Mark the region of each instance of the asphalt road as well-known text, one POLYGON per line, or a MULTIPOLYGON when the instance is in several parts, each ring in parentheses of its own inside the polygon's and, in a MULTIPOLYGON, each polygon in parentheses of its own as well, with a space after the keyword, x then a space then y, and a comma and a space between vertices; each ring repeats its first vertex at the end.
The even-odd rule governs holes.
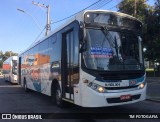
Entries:
POLYGON ((146 80, 148 84, 147 89, 147 99, 149 99, 155 101, 159 101, 160 103, 160 78, 147 78, 146 80))
MULTIPOLYGON (((68 107, 63 109, 56 107, 58 106, 53 105, 50 99, 51 98, 47 96, 36 92, 32 92, 26 93, 23 88, 19 85, 15 85, 5 82, 1 77, 0 79, 0 113, 70 113, 92 113, 95 115, 100 113, 104 114, 105 113, 111 113, 115 114, 122 113, 137 113, 135 114, 142 113, 148 114, 155 113, 160 113, 160 102, 150 101, 147 100, 142 102, 126 105, 116 106, 112 107, 94 108, 83 108, 75 105, 71 105, 68 107)), ((101 119, 103 120, 99 120, 95 119, 97 120, 86 120, 89 122, 99 122, 103 121, 103 122, 107 121, 112 122, 118 121, 116 120, 107 120, 101 119)), ((87 121, 83 119, 77 120, 69 120, 71 119, 63 120, 64 119, 60 120, 53 120, 55 121, 62 121, 67 122, 74 121, 78 122, 87 121)), ((150 122, 152 120, 139 120, 137 121, 142 121, 146 122, 146 121, 150 122)), ((126 121, 128 120, 117 120, 119 121, 126 121)), ((43 120, 46 121, 54 121, 52 120, 43 120)), ((133 120, 129 120, 130 122, 135 121, 133 120)), ((156 121, 158 122, 158 120, 153 120, 156 121)), ((2 121, 1 119, 0 122, 2 121)))

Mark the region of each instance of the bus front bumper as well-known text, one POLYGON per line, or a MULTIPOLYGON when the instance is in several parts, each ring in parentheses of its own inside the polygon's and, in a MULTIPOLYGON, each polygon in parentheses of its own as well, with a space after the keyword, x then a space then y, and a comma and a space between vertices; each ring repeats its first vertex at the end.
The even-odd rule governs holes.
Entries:
POLYGON ((140 89, 132 91, 123 92, 109 93, 99 93, 89 88, 88 88, 81 94, 83 94, 82 101, 82 105, 80 106, 87 107, 98 107, 113 106, 127 104, 133 103, 145 100, 146 98, 146 93, 147 83, 143 89, 140 89), (123 95, 124 96, 130 97, 126 99, 122 99, 123 95))

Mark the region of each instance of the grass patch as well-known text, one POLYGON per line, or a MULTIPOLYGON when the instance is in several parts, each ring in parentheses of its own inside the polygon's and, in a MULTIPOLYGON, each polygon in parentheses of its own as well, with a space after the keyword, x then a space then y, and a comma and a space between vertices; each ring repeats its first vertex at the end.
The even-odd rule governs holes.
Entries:
POLYGON ((160 77, 160 72, 156 71, 154 73, 154 70, 146 70, 146 77, 160 77))
POLYGON ((153 67, 152 69, 146 69, 146 72, 153 71, 154 71, 153 67))

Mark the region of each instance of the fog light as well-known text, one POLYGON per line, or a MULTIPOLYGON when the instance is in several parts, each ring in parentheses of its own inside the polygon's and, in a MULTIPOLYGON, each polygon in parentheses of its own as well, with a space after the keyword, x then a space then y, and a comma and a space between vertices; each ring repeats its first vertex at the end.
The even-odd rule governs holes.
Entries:
POLYGON ((98 89, 98 92, 102 93, 106 90, 104 88, 100 86, 98 89))

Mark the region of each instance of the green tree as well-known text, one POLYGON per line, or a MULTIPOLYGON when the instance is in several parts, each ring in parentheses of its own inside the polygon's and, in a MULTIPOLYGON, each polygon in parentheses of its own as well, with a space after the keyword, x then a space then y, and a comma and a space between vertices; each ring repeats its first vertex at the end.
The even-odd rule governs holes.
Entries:
POLYGON ((143 21, 145 20, 145 15, 149 7, 149 6, 146 2, 146 0, 122 0, 123 1, 119 4, 118 8, 120 12, 128 14, 134 16, 140 20, 143 21), (134 14, 136 10, 136 15, 134 15, 134 14), (136 1, 136 5, 135 6, 135 1, 136 1))
POLYGON ((4 52, 0 51, 0 68, 2 68, 2 66, 3 60, 2 62, 3 53, 4 52))
POLYGON ((145 55, 146 55, 147 60, 154 62, 160 62, 160 50, 159 52, 160 46, 160 0, 156 0, 155 5, 152 12, 151 10, 149 14, 148 12, 148 18, 146 18, 147 28, 147 30, 145 36, 145 43, 147 50, 145 55))
POLYGON ((156 0, 155 5, 155 10, 158 10, 159 12, 160 8, 160 0, 156 0))

